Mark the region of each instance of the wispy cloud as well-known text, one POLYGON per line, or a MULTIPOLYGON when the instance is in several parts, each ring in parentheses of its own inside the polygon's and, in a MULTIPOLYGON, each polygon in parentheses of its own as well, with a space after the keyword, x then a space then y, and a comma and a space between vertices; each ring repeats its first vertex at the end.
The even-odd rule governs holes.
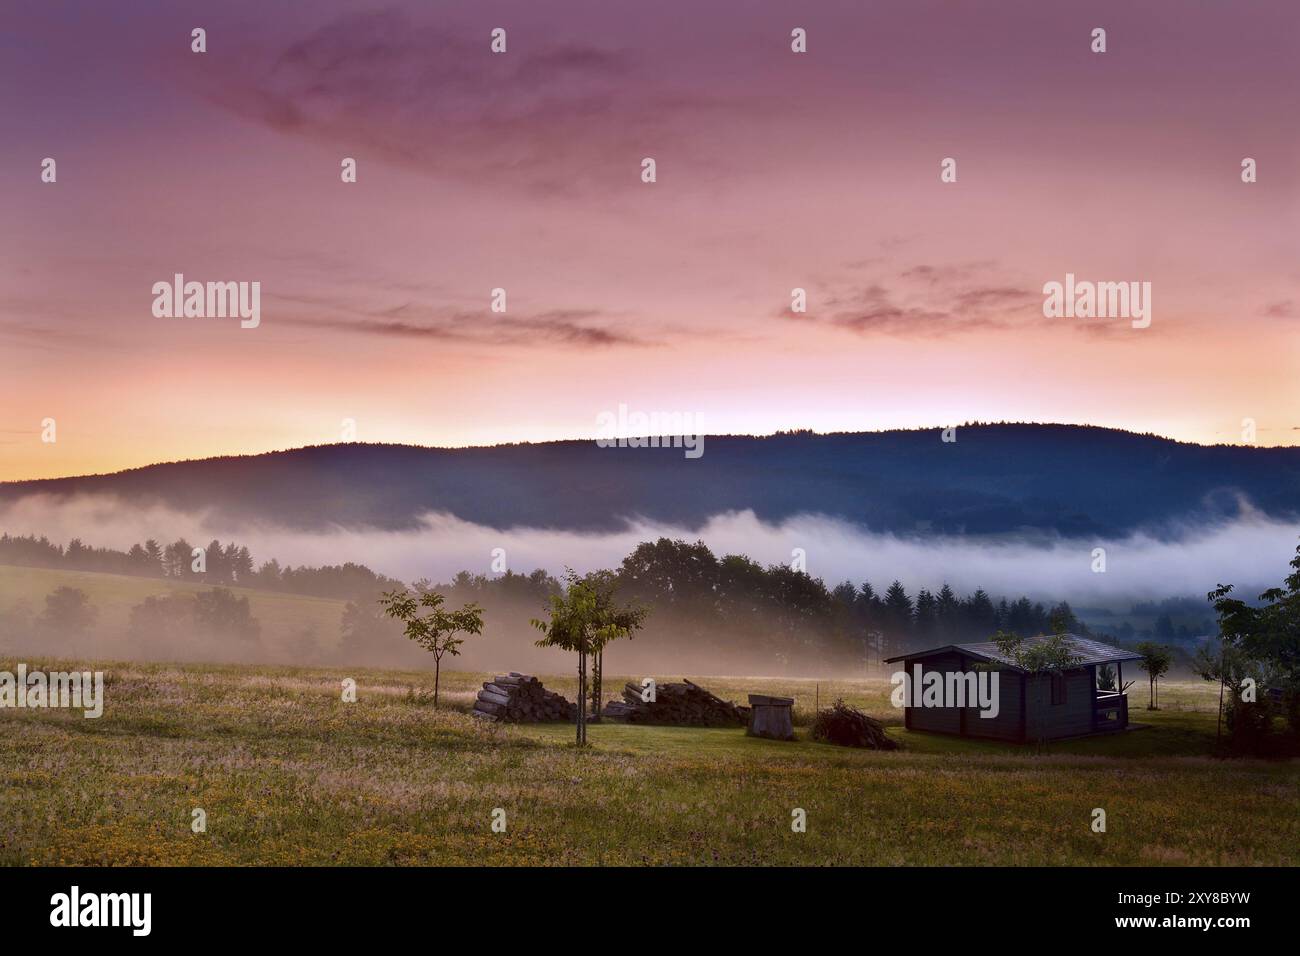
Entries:
POLYGON ((491 55, 486 32, 473 43, 467 35, 417 21, 403 11, 390 9, 346 15, 262 60, 243 64, 238 75, 224 74, 205 94, 223 107, 290 135, 341 143, 425 173, 543 193, 565 194, 604 184, 625 184, 646 142, 668 142, 682 117, 718 108, 709 97, 645 82, 646 75, 636 54, 569 39, 512 40, 507 55, 491 55))
POLYGON ((808 314, 795 314, 784 308, 778 314, 783 318, 832 326, 861 335, 882 334, 899 337, 934 337, 1013 326, 1042 313, 1037 310, 1042 297, 1032 283, 1017 284, 1001 276, 997 263, 985 262, 937 265, 921 264, 899 268, 880 258, 851 263, 844 274, 823 283, 811 295, 808 314))
POLYGON ((519 316, 508 316, 480 311, 437 309, 406 303, 382 311, 336 318, 290 314, 278 320, 283 324, 380 337, 415 338, 493 345, 533 345, 544 343, 580 348, 600 348, 616 346, 645 347, 651 343, 597 320, 608 318, 596 310, 554 310, 519 316))

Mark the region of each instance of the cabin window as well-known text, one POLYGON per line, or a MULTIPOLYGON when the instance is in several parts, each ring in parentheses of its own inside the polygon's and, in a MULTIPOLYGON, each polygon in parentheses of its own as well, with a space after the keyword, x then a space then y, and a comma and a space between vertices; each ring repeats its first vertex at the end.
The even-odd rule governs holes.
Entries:
POLYGON ((1051 674, 1051 705, 1064 705, 1066 702, 1066 683, 1064 675, 1058 674, 1051 674))

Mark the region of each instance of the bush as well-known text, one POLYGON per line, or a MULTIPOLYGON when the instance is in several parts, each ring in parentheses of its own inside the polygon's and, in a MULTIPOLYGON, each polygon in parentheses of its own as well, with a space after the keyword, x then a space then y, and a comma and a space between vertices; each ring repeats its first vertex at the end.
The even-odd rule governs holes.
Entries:
POLYGON ((1230 751, 1235 754, 1263 757, 1289 757, 1300 754, 1300 738, 1294 730, 1295 725, 1287 722, 1288 714, 1296 709, 1295 695, 1271 695, 1266 692, 1258 701, 1248 702, 1237 699, 1230 700, 1224 712, 1224 722, 1229 734, 1228 739, 1230 751))

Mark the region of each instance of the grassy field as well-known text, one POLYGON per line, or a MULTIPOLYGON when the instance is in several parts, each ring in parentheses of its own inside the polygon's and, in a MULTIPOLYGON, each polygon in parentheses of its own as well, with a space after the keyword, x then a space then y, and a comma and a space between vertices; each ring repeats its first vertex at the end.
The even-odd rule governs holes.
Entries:
MULTIPOLYGON (((1295 864, 1300 861, 1300 764, 1212 758, 1216 698, 1204 685, 1172 684, 1162 691, 1167 709, 1150 714, 1133 692, 1133 717, 1151 726, 1126 735, 1028 749, 909 733, 899 726, 883 681, 838 684, 735 678, 701 679, 725 698, 763 690, 794 695, 802 712, 839 695, 887 720, 904 750, 889 753, 850 751, 801 739, 787 744, 747 738, 741 729, 689 729, 603 724, 590 729, 591 747, 578 752, 569 726, 504 727, 476 722, 466 712, 482 674, 447 673, 440 712, 410 690, 430 687, 429 673, 262 667, 106 663, 107 705, 98 721, 64 711, 0 710, 0 862, 11 864, 877 864, 1221 864, 1295 864), (358 701, 341 701, 342 678, 358 680, 358 701), (1090 825, 1096 806, 1107 811, 1107 832, 1095 834, 1090 825), (195 807, 207 812, 207 833, 190 831, 195 807), (807 832, 791 832, 793 809, 806 810, 807 832), (506 832, 490 828, 495 807, 506 810, 506 832)), ((547 685, 572 696, 572 678, 546 678, 547 685)), ((28 660, 29 666, 56 669, 56 662, 28 660)))
MULTIPOLYGON (((0 610, 6 610, 25 600, 33 614, 43 610, 46 595, 63 586, 81 589, 97 612, 95 636, 110 641, 119 637, 127 630, 131 609, 149 597, 209 590, 211 585, 166 579, 4 565, 0 565, 0 610)), ((326 651, 337 645, 341 617, 346 601, 245 588, 231 587, 232 593, 249 598, 251 614, 262 626, 262 644, 270 654, 278 652, 287 660, 306 643, 326 651)), ((0 654, 4 645, 0 634, 0 654)))

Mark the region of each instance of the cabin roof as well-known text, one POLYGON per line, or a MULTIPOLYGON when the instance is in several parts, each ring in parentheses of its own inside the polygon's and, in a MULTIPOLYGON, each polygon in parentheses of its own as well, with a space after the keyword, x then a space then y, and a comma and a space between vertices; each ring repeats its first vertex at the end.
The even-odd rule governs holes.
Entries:
MULTIPOLYGON (((885 663, 914 660, 954 651, 992 663, 999 664, 1013 670, 1020 670, 1009 657, 1001 652, 996 643, 990 641, 947 645, 927 650, 912 652, 887 659, 885 663)), ((1141 659, 1141 655, 1091 639, 1067 633, 1065 637, 1072 650, 1080 659, 1076 666, 1081 667, 1141 659)), ((1026 637, 1024 644, 1029 647, 1048 641, 1048 636, 1026 637)))

